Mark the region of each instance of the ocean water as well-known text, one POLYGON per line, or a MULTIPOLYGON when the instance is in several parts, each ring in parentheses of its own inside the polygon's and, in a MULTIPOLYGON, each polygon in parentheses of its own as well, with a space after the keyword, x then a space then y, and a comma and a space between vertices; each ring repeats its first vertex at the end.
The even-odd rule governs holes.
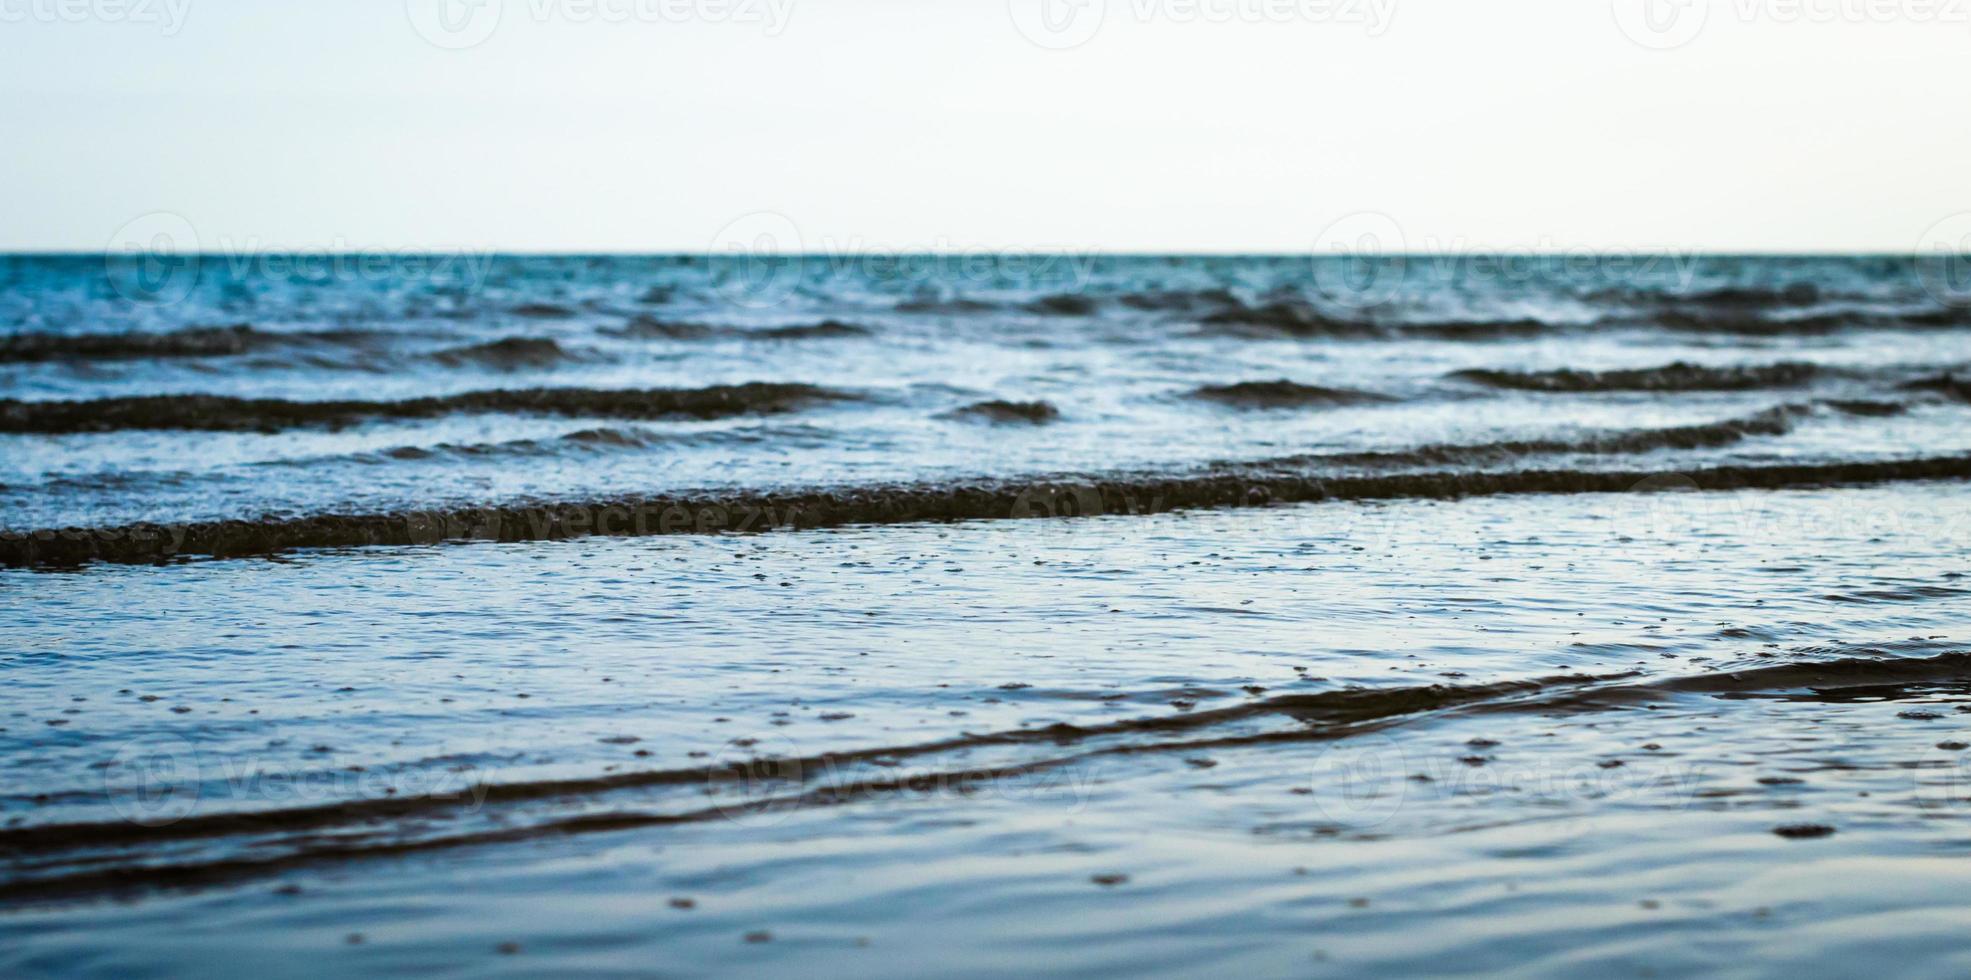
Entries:
POLYGON ((1306 257, 209 257, 159 265, 90 257, 0 257, 0 772, 0 970, 10 975, 248 973, 962 974, 1848 975, 1892 956, 1902 973, 1963 976, 1971 905, 1971 647, 1966 646, 1971 313, 1934 269, 1910 258, 1306 257))

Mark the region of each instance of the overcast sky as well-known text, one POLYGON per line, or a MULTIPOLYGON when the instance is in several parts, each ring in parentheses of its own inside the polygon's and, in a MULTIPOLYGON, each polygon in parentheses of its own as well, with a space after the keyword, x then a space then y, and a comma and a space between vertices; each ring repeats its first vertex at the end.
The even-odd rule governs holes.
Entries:
POLYGON ((203 248, 503 248, 519 250, 700 251, 764 221, 807 251, 1025 249, 1305 252, 1333 222, 1367 211, 1386 217, 1410 249, 1916 250, 1930 228, 1971 207, 1971 127, 1963 107, 1971 70, 1971 0, 1806 0, 1802 16, 1784 0, 1614 0, 467 0, 315 0, 0 0, 1 249, 100 250, 133 221, 164 212, 183 218, 203 248))

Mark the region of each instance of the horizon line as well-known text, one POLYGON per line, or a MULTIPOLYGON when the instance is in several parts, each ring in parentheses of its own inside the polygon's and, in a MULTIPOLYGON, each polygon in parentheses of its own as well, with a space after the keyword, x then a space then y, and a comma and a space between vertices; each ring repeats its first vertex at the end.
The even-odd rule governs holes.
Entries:
MULTIPOLYGON (((1262 258, 1285 259, 1337 258, 1436 258, 1461 257, 1568 258, 1622 256, 1717 258, 1921 258, 1942 253, 1867 249, 1846 251, 1817 249, 1765 250, 1642 248, 1586 248, 1568 251, 1497 249, 1457 251, 1396 250, 1372 253, 1220 250, 1200 251, 1142 249, 1086 250, 997 248, 955 251, 886 251, 880 250, 724 252, 664 250, 577 250, 473 247, 448 249, 386 246, 359 250, 328 250, 305 246, 274 249, 161 251, 146 254, 194 257, 278 256, 361 257, 382 254, 443 256, 468 254, 507 257, 565 258, 694 258, 947 257, 988 256, 1175 258, 1262 258)), ((0 248, 0 258, 105 258, 130 252, 52 248, 0 248)))

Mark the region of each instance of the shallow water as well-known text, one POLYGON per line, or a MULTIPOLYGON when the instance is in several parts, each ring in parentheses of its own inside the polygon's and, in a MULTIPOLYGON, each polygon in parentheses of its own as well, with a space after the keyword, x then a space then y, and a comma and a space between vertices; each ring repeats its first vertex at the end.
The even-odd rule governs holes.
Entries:
POLYGON ((1624 282, 1407 280, 1417 294, 1330 325, 1268 309, 1284 287, 1321 300, 1284 260, 1113 260, 1080 283, 898 283, 816 273, 779 308, 751 309, 682 260, 519 260, 475 290, 255 282, 155 307, 93 295, 80 260, 15 260, 3 309, 36 336, 179 330, 252 316, 256 330, 345 331, 360 321, 392 337, 181 359, 119 338, 0 365, 13 397, 35 402, 188 393, 370 403, 499 388, 653 389, 754 381, 823 384, 855 399, 708 419, 469 412, 237 431, 135 428, 6 434, 0 513, 16 532, 80 524, 85 542, 134 521, 244 520, 180 535, 169 563, 73 564, 17 533, 0 577, 0 971, 12 975, 359 972, 915 975, 1164 974, 1852 975, 1887 960, 1911 975, 1962 976, 1971 866, 1971 653, 1963 629, 1971 551, 1957 367, 1971 340, 1887 260, 1717 260, 1666 300, 1624 282), (469 541, 329 549, 324 514, 389 542, 411 509, 569 507, 636 494, 654 499, 803 501, 757 533, 535 534, 513 521, 469 541), (504 335, 514 323, 588 360, 492 373, 418 355, 504 335), (870 328, 768 340, 714 330, 608 347, 644 305, 734 331, 833 319, 870 328), (1050 401, 1060 417, 1035 423, 948 414, 988 398, 1050 401), (1730 330, 1627 322, 1706 307, 1730 330), (1445 341, 1443 322, 1541 321, 1445 341), (1844 318, 1839 329, 1748 328, 1805 315, 1844 318), (1478 368, 1515 372, 1504 386, 1449 375, 1478 368), (1199 388, 1295 381, 1199 399, 1199 388))

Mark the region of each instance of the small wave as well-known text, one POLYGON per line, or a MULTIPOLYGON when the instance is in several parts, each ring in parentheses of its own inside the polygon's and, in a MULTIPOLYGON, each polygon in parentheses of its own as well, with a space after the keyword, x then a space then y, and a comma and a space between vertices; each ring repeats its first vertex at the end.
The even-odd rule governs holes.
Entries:
POLYGON ((1905 313, 1897 315, 1896 320, 1903 324, 1924 327, 1954 327, 1971 326, 1971 308, 1959 307, 1951 307, 1916 313, 1905 313))
POLYGON ((526 368, 543 368, 577 359, 552 338, 509 337, 494 341, 442 350, 431 355, 433 360, 449 366, 476 366, 501 370, 516 370, 526 368))
POLYGON ((1256 469, 1300 468, 1313 464, 1335 467, 1380 469, 1438 465, 1485 465, 1544 455, 1615 455, 1638 454, 1668 449, 1687 450, 1728 446, 1748 438, 1787 435, 1793 428, 1796 420, 1813 412, 1809 405, 1780 405, 1746 417, 1683 426, 1602 432, 1571 439, 1504 440, 1486 443, 1428 445, 1406 450, 1301 455, 1246 465, 1256 469))
POLYGON ((979 420, 997 423, 1019 423, 1040 424, 1054 421, 1060 417, 1060 412, 1054 405, 1045 401, 1018 402, 1002 400, 989 400, 972 404, 944 414, 946 418, 979 420))
POLYGON ((829 319, 815 324, 799 324, 743 331, 743 335, 779 339, 842 338, 870 336, 872 332, 869 328, 860 325, 829 319))
POLYGON ((1288 300, 1271 302, 1256 306, 1240 305, 1206 315, 1198 321, 1213 332, 1252 336, 1320 337, 1324 338, 1377 336, 1382 333, 1372 324, 1361 321, 1335 319, 1319 312, 1304 302, 1288 300))
MULTIPOLYGON (((481 458, 499 456, 557 456, 570 447, 593 447, 599 449, 643 448, 662 441, 658 434, 634 428, 591 428, 545 439, 518 439, 495 443, 444 443, 428 446, 401 446, 374 453, 360 453, 345 457, 329 457, 369 462, 388 460, 413 461, 445 456, 460 458, 481 458)), ((269 465, 306 466, 319 463, 321 458, 271 461, 269 465)))
MULTIPOLYGON (((667 441, 663 435, 646 429, 599 427, 580 430, 545 439, 519 439, 495 443, 443 443, 432 446, 403 446, 383 451, 378 454, 356 454, 353 458, 363 460, 378 457, 397 460, 420 460, 442 455, 478 458, 501 456, 556 456, 573 447, 603 450, 645 448, 667 441)), ((319 460, 278 460, 279 465, 311 465, 319 460)))
POLYGON ((1735 312, 1696 312, 1673 310, 1658 315, 1648 322, 1669 330, 1681 332, 1720 333, 1747 336, 1806 336, 1823 335, 1867 324, 1867 318, 1845 315, 1823 314, 1777 319, 1735 312))
MULTIPOLYGON (((1311 737, 1331 737, 1368 723, 1454 707, 1522 701, 1530 695, 1572 693, 1589 686, 1633 679, 1635 672, 1602 675, 1576 674, 1487 684, 1345 689, 1273 696, 1222 707, 1172 715, 1136 716, 1098 724, 1057 723, 1045 726, 961 734, 943 739, 677 769, 652 769, 596 776, 479 785, 475 794, 361 798, 298 806, 192 814, 180 820, 157 824, 117 821, 0 828, 0 855, 44 855, 63 850, 85 851, 233 836, 301 833, 311 843, 320 831, 341 826, 439 818, 487 804, 508 807, 535 801, 600 795, 627 790, 763 780, 796 782, 799 776, 866 764, 945 755, 988 747, 1025 746, 1048 748, 1105 739, 1118 741, 1115 751, 1142 751, 1165 747, 1142 737, 1178 735, 1267 716, 1284 716, 1320 731, 1298 730, 1311 737)), ((0 883, 0 898, 18 898, 24 890, 45 894, 56 881, 44 878, 22 890, 0 883)), ((1139 692, 1116 700, 1146 702, 1163 700, 1154 692, 1139 692)))
POLYGON ((633 448, 645 447, 651 444, 656 434, 644 429, 628 428, 591 428, 565 434, 557 438, 563 441, 582 445, 633 448))
POLYGON ((1127 308, 1145 311, 1179 311, 1220 310, 1241 305, 1237 297, 1225 288, 1197 290, 1159 290, 1125 293, 1117 297, 1117 302, 1127 308))
POLYGON ((104 361, 237 356, 284 347, 323 344, 357 345, 390 335, 374 330, 336 329, 306 331, 263 331, 247 323, 218 327, 196 327, 168 332, 136 332, 81 334, 24 333, 0 339, 0 363, 27 363, 69 361, 104 361))
POLYGON ((1614 711, 1682 696, 1839 702, 1961 683, 1971 675, 1971 654, 1949 649, 1932 656, 1849 656, 1656 677, 1634 671, 1557 674, 1479 684, 1355 687, 1272 696, 1195 712, 1130 717, 1100 724, 1061 724, 971 733, 931 740, 785 756, 767 755, 713 765, 474 785, 470 792, 361 798, 248 810, 194 813, 179 820, 70 822, 0 828, 0 853, 23 871, 0 883, 0 901, 10 905, 85 900, 163 889, 192 889, 275 875, 290 870, 487 845, 736 819, 755 814, 928 792, 1054 770, 1107 756, 1177 755, 1209 748, 1326 743, 1389 729, 1392 725, 1455 713, 1479 716, 1614 711), (661 810, 648 805, 653 793, 715 785, 744 787, 744 799, 661 810), (568 817, 560 807, 529 811, 531 803, 581 800, 583 813, 568 817), (988 747, 1010 753, 994 766, 970 756, 988 747), (610 796, 639 793, 635 809, 610 809, 610 796), (879 773, 903 759, 918 760, 907 777, 879 773), (228 845, 243 839, 257 842, 248 855, 228 845))
POLYGON ((1924 585, 1905 585, 1900 587, 1864 590, 1823 595, 1823 599, 1828 601, 1855 604, 1910 602, 1944 598, 1960 598, 1971 594, 1971 590, 1950 586, 1924 585))
POLYGON ((1889 417, 1905 414, 1909 409, 1904 403, 1867 400, 1847 400, 1828 400, 1822 403, 1845 414, 1862 417, 1889 417))
MULTIPOLYGON (((1045 294, 1023 302, 997 302, 962 296, 913 298, 897 303, 896 312, 947 315, 979 314, 1010 309, 1049 316, 1090 316, 1096 314, 1107 297, 1081 292, 1045 294)), ((1243 306, 1230 291, 1223 289, 1169 291, 1159 290, 1122 293, 1111 298, 1125 308, 1142 311, 1185 312, 1219 311, 1243 306)))
POLYGON ((1458 341, 1485 341, 1532 336, 1553 331, 1553 325, 1533 318, 1492 319, 1477 318, 1428 321, 1379 321, 1337 318, 1320 312, 1301 300, 1283 300, 1255 306, 1235 305, 1204 316, 1199 322, 1211 333, 1262 339, 1398 339, 1407 338, 1458 341))
POLYGON ((516 316, 533 319, 566 319, 576 317, 577 311, 572 308, 557 304, 537 302, 523 304, 513 307, 509 312, 516 316))
MULTIPOLYGON (((303 469, 340 463, 385 464, 394 461, 418 461, 435 458, 474 459, 564 457, 576 452, 599 453, 673 446, 721 447, 794 443, 823 444, 838 438, 833 430, 804 425, 776 426, 679 430, 657 430, 638 427, 595 427, 547 437, 519 438, 495 442, 446 442, 424 445, 408 445, 347 453, 259 460, 245 465, 261 468, 303 469)), ((140 471, 137 476, 148 482, 159 478, 160 474, 140 471)), ((182 474, 184 483, 197 479, 197 474, 182 474)))
POLYGON ((1971 403, 1971 383, 1957 377, 1952 373, 1946 373, 1933 377, 1908 382, 1900 386, 1905 390, 1935 392, 1956 401, 1971 403))
POLYGON ((1828 297, 1820 287, 1810 282, 1798 282, 1779 286, 1729 286, 1678 293, 1628 288, 1605 290, 1594 294, 1592 298, 1600 301, 1678 309, 1698 314, 1709 312, 1754 312, 1768 309, 1801 308, 1814 306, 1828 297))
POLYGON ((1000 308, 997 304, 961 297, 946 298, 927 297, 901 301, 894 308, 897 312, 944 315, 967 314, 990 312, 1000 308))
POLYGON ((638 317, 621 326, 605 328, 598 332, 611 336, 635 339, 695 340, 717 338, 754 338, 780 340, 845 338, 870 336, 873 332, 866 326, 830 319, 816 323, 796 324, 755 329, 638 317))
POLYGON ((148 523, 109 527, 0 532, 0 565, 73 565, 91 561, 153 563, 178 555, 245 556, 308 548, 429 544, 456 539, 521 541, 676 533, 734 532, 1052 516, 1133 515, 1187 509, 1335 500, 1448 499, 1490 495, 1622 493, 1655 487, 1715 490, 1792 488, 1971 479, 1971 454, 1853 462, 1718 466, 1683 470, 1593 470, 1429 471, 1356 475, 1216 470, 1165 475, 1063 476, 1035 482, 985 481, 620 498, 547 504, 504 504, 410 513, 335 515, 163 525, 148 523), (698 514, 718 514, 716 527, 687 518, 698 514))
POLYGON ((1793 387, 1809 382, 1820 375, 1824 369, 1806 362, 1783 362, 1767 365, 1712 367, 1679 361, 1660 367, 1601 371, 1566 369, 1546 371, 1517 371, 1486 369, 1471 369, 1452 372, 1448 377, 1496 388, 1553 392, 1640 391, 1733 391, 1793 387))
POLYGON ((1776 307, 1803 307, 1815 305, 1823 299, 1823 290, 1812 282, 1797 282, 1775 287, 1722 287, 1685 294, 1668 294, 1662 297, 1667 301, 1717 309, 1758 309, 1776 307))
POLYGON ((621 326, 601 328, 598 332, 608 336, 637 339, 694 340, 714 336, 723 329, 700 323, 663 320, 640 316, 621 326))
POLYGON ((1620 316, 1601 321, 1600 325, 1614 327, 1649 325, 1677 332, 1706 333, 1763 337, 1822 336, 1845 331, 1948 328, 1966 326, 1968 321, 1960 312, 1947 310, 1895 313, 1815 313, 1793 316, 1774 316, 1761 312, 1673 309, 1656 314, 1640 321, 1620 316))
POLYGON ((1490 340, 1527 337, 1550 332, 1554 329, 1553 325, 1536 319, 1522 318, 1499 320, 1457 320, 1405 323, 1393 325, 1390 329, 1395 333, 1404 336, 1444 340, 1490 340))
POLYGON ((48 434, 129 430, 273 431, 304 426, 343 426, 380 419, 424 419, 456 414, 504 413, 606 418, 654 419, 680 417, 703 419, 792 411, 818 402, 856 400, 854 394, 807 384, 753 382, 693 389, 602 390, 571 388, 500 389, 391 401, 295 401, 196 394, 125 397, 70 401, 0 400, 0 431, 48 434))
POLYGON ((199 327, 164 333, 127 332, 123 333, 63 335, 31 333, 14 335, 0 340, 0 362, 22 363, 67 360, 120 360, 160 358, 230 356, 241 354, 265 345, 271 338, 246 323, 222 327, 199 327))
POLYGON ((1070 316, 1086 316, 1094 314, 1098 308, 1097 302, 1092 298, 1083 294, 1068 293, 1044 296, 1025 304, 1024 308, 1029 312, 1047 315, 1070 316))
MULTIPOLYGON (((1490 465, 1542 455, 1610 455, 1643 453, 1658 450, 1716 448, 1754 437, 1784 435, 1792 430, 1795 420, 1813 413, 1810 405, 1782 405, 1745 417, 1685 426, 1595 433, 1571 439, 1509 440, 1485 443, 1428 445, 1405 450, 1296 455, 1255 462, 1220 462, 1217 467, 1255 472, 1321 468, 1332 471, 1490 465)), ((686 444, 698 445, 763 444, 789 439, 828 440, 833 434, 804 425, 682 432, 659 432, 635 427, 586 429, 550 438, 518 439, 494 443, 444 443, 428 446, 407 446, 334 458, 376 463, 392 460, 413 461, 439 456, 482 458, 497 456, 562 456, 571 448, 604 450, 686 444)), ((940 418, 1014 424, 1044 424, 1058 419, 1061 413, 1049 403, 992 400, 943 413, 940 418)), ((255 466, 316 466, 322 458, 268 460, 255 466)))
POLYGON ((1303 384, 1284 379, 1268 381, 1251 381, 1196 388, 1189 397, 1240 408, 1261 409, 1351 405, 1391 401, 1387 396, 1348 389, 1339 389, 1303 384))

